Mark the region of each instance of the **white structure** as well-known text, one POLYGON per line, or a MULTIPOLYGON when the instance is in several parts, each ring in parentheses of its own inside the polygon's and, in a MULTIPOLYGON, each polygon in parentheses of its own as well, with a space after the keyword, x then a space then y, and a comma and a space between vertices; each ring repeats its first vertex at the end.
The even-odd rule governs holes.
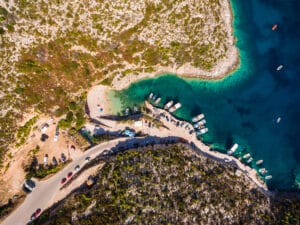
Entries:
POLYGON ((135 121, 134 124, 135 127, 142 127, 143 126, 143 122, 141 121, 135 121))

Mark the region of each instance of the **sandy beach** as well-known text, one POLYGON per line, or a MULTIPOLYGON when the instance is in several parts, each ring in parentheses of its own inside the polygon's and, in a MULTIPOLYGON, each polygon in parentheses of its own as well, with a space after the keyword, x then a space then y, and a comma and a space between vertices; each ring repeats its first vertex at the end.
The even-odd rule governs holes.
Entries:
POLYGON ((106 114, 104 115, 109 115, 113 113, 112 106, 108 96, 109 93, 112 89, 107 86, 102 85, 99 85, 92 87, 88 93, 87 98, 87 103, 89 107, 90 113, 90 117, 96 119, 100 116, 106 114))

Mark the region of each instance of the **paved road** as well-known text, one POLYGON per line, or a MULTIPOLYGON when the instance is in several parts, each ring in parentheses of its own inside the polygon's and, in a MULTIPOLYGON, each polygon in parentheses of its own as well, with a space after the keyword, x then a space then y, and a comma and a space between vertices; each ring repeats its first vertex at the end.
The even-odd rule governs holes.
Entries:
POLYGON ((115 146, 122 140, 128 140, 125 138, 114 140, 100 144, 88 150, 80 157, 76 158, 61 171, 56 174, 47 180, 39 182, 36 182, 36 186, 32 193, 28 194, 24 202, 11 214, 4 220, 3 225, 23 225, 27 224, 30 220, 30 218, 34 211, 39 208, 44 209, 49 206, 49 202, 55 195, 61 186, 61 179, 66 176, 68 172, 73 171, 74 173, 74 167, 77 165, 83 166, 86 162, 85 157, 89 156, 93 159, 97 155, 101 153, 106 149, 109 149, 115 146))

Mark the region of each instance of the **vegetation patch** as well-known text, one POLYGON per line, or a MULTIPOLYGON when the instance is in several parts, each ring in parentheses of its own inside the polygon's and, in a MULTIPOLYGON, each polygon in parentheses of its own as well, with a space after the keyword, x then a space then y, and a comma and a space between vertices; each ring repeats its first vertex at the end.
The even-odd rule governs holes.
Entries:
POLYGON ((17 141, 16 146, 18 147, 24 144, 28 137, 32 129, 32 126, 37 122, 38 118, 38 116, 35 116, 29 120, 22 126, 18 128, 17 135, 17 141))
POLYGON ((267 197, 251 185, 245 176, 236 176, 233 168, 219 164, 213 160, 197 155, 191 150, 180 145, 169 147, 158 149, 139 151, 134 150, 119 154, 107 162, 100 171, 93 186, 79 189, 58 204, 45 211, 33 224, 146 224, 296 224, 299 217, 300 201, 294 200, 271 198, 267 197))
POLYGON ((29 179, 33 177, 40 179, 44 178, 51 174, 55 174, 56 173, 65 167, 71 161, 69 160, 66 161, 55 165, 51 164, 47 165, 41 164, 39 164, 37 158, 34 156, 33 155, 31 162, 25 169, 26 175, 26 179, 29 179))

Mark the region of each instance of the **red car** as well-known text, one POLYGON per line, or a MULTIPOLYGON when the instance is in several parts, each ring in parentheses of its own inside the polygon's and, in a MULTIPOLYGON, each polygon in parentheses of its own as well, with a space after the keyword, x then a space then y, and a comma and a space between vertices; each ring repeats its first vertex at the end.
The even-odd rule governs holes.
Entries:
POLYGON ((69 172, 67 176, 67 178, 72 178, 70 177, 74 174, 71 172, 69 172))
POLYGON ((64 177, 63 179, 62 177, 61 184, 64 184, 65 183, 67 179, 64 177))
POLYGON ((41 209, 39 208, 32 214, 31 219, 32 220, 36 219, 40 214, 41 213, 41 209))

